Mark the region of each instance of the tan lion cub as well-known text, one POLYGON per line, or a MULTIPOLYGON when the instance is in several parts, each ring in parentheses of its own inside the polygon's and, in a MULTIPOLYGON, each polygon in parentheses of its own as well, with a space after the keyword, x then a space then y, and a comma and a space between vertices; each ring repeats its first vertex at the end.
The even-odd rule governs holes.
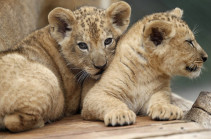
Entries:
POLYGON ((78 82, 83 83, 87 76, 91 77, 93 79, 98 79, 109 64, 115 54, 116 43, 118 39, 127 28, 129 23, 131 10, 129 5, 124 2, 118 2, 113 4, 108 8, 106 10, 93 7, 83 7, 73 12, 70 10, 62 8, 57 8, 50 12, 48 17, 49 25, 31 34, 16 46, 8 50, 0 52, 0 129, 6 128, 13 132, 18 132, 41 127, 48 121, 53 121, 58 119, 64 115, 70 115, 76 113, 79 107, 80 99, 81 86, 78 82))
POLYGON ((177 8, 174 10, 162 13, 157 13, 147 16, 133 26, 131 28, 123 37, 118 44, 115 56, 109 67, 105 72, 101 79, 86 95, 83 102, 83 106, 82 115, 84 119, 95 119, 104 120, 105 124, 114 126, 119 125, 128 125, 134 123, 138 113, 147 114, 153 119, 158 120, 168 120, 181 119, 183 115, 182 110, 176 106, 172 105, 170 101, 171 92, 170 85, 170 80, 172 76, 181 75, 192 78, 196 77, 200 74, 202 65, 206 61, 208 56, 196 41, 193 33, 185 22, 181 19, 183 12, 181 9, 177 8))

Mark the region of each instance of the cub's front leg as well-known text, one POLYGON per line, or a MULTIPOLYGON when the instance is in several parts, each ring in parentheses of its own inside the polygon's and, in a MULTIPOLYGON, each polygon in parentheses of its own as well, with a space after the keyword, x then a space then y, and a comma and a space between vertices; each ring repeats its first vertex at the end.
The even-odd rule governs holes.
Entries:
POLYGON ((183 116, 183 111, 178 107, 174 105, 170 104, 170 97, 171 93, 167 91, 160 91, 162 92, 158 92, 152 95, 149 101, 148 110, 148 112, 147 112, 150 117, 155 120, 172 120, 181 119, 183 116))
POLYGON ((136 118, 136 114, 127 107, 127 105, 120 100, 114 96, 103 91, 100 91, 94 88, 89 91, 84 99, 83 103, 82 116, 84 119, 89 120, 103 120, 106 126, 116 126, 129 125, 135 123, 136 118))

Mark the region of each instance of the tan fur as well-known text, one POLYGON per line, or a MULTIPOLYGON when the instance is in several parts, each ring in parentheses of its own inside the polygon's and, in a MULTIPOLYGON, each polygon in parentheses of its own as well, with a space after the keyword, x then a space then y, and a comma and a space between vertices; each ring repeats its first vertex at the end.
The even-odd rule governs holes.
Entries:
POLYGON ((67 9, 61 8, 54 9, 49 15, 49 24, 50 25, 31 34, 15 47, 1 52, 0 57, 0 128, 2 129, 6 128, 13 132, 18 132, 40 127, 44 126, 47 121, 53 121, 58 119, 64 115, 70 115, 76 113, 79 107, 80 98, 81 84, 87 75, 89 75, 94 79, 98 79, 107 66, 109 65, 115 51, 115 44, 118 38, 126 29, 129 23, 130 13, 130 6, 124 2, 119 2, 112 5, 106 10, 99 9, 92 7, 83 7, 73 12, 67 9), (89 49, 85 51, 79 48, 78 42, 87 43, 89 49), (114 39, 110 44, 105 46, 104 41, 109 37, 114 39), (106 62, 106 66, 102 68, 99 68, 104 62, 106 62), (121 16, 117 22, 116 15, 121 16), (96 59, 103 58, 102 63, 96 59))
POLYGON ((127 125, 135 122, 136 114, 146 114, 156 120, 168 120, 181 119, 183 115, 182 110, 176 106, 171 104, 170 95, 171 97, 170 81, 171 77, 177 75, 186 76, 192 78, 197 77, 200 73, 203 62, 205 62, 208 56, 196 41, 194 35, 185 22, 181 18, 183 13, 181 9, 177 8, 171 11, 162 13, 157 13, 147 16, 135 24, 131 28, 119 41, 114 59, 107 70, 105 72, 100 80, 87 94, 83 94, 83 103, 82 115, 84 119, 94 119, 103 120, 105 124, 114 126, 119 125, 127 125), (187 41, 192 40, 193 45, 187 41))

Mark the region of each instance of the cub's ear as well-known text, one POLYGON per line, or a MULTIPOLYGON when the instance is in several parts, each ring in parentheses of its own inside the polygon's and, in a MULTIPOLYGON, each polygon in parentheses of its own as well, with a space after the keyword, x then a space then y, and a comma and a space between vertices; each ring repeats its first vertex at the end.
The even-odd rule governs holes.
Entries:
POLYGON ((76 21, 75 17, 72 11, 67 9, 58 7, 58 8, 53 9, 49 14, 48 16, 48 20, 50 25, 50 29, 52 37, 59 42, 61 42, 65 37, 69 35, 72 30, 73 27, 76 21))
POLYGON ((179 18, 182 18, 183 14, 183 10, 179 8, 176 8, 174 9, 169 12, 170 14, 175 16, 179 18))
POLYGON ((149 40, 153 42, 155 46, 157 46, 161 44, 162 42, 171 38, 174 37, 176 32, 174 26, 170 23, 166 21, 156 20, 155 21, 151 21, 151 22, 146 24, 144 27, 143 32, 144 38, 149 40))
POLYGON ((121 1, 119 2, 113 3, 106 11, 106 16, 109 22, 109 24, 111 24, 114 30, 118 32, 120 36, 125 30, 126 30, 130 22, 131 8, 126 2, 121 1))

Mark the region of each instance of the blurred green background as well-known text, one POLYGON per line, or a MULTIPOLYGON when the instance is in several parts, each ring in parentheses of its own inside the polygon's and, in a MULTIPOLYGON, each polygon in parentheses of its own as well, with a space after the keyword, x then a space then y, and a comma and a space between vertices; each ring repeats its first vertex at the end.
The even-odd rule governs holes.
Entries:
MULTIPOLYGON (((211 45, 210 47, 211 41, 211 0, 124 0, 127 2, 131 5, 132 9, 132 13, 131 22, 130 26, 135 22, 137 21, 146 15, 156 12, 162 12, 173 9, 176 7, 178 7, 184 10, 183 20, 185 20, 191 29, 198 26, 197 31, 198 29, 198 35, 197 33, 196 38, 198 42, 208 54, 210 57, 211 55, 211 45)), ((195 101, 201 91, 210 91, 211 93, 211 61, 209 57, 208 60, 204 65, 201 76, 195 79, 190 79, 183 77, 174 77, 171 84, 172 90, 174 92, 190 100, 195 101)))

